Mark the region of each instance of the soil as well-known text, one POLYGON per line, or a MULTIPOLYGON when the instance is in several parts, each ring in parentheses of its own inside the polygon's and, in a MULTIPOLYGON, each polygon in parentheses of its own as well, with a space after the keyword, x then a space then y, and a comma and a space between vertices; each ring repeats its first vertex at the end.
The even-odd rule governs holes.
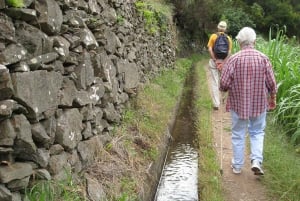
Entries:
MULTIPOLYGON (((214 142, 220 166, 220 171, 222 174, 222 184, 224 195, 224 201, 267 201, 271 200, 267 196, 266 189, 262 182, 264 176, 258 176, 254 175, 250 168, 251 166, 249 156, 249 147, 246 148, 245 153, 245 164, 242 170, 242 174, 233 174, 231 167, 232 150, 231 143, 231 122, 230 113, 225 111, 225 106, 226 102, 225 97, 227 95, 222 93, 223 100, 219 109, 220 110, 213 110, 212 115, 212 121, 214 138, 214 142)), ((206 69, 208 81, 209 83, 211 78, 210 74, 209 67, 207 64, 206 69)))

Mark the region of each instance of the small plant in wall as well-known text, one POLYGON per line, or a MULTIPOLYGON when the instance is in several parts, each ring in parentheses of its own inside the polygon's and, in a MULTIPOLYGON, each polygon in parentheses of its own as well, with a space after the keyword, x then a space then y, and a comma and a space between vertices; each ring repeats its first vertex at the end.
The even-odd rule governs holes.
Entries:
POLYGON ((123 16, 119 15, 117 15, 117 23, 120 24, 124 24, 125 19, 124 18, 123 16))
POLYGON ((6 0, 6 4, 11 7, 19 8, 24 7, 24 3, 23 0, 6 0))
POLYGON ((138 12, 142 14, 145 20, 146 29, 152 34, 156 33, 159 29, 158 21, 156 12, 153 9, 152 10, 150 5, 142 1, 136 1, 135 4, 136 7, 138 12))

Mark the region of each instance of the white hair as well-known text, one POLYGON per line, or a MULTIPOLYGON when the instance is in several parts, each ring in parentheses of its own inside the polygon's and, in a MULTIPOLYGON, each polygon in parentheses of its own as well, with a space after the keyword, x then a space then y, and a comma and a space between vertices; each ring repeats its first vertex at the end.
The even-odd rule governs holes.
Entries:
POLYGON ((236 39, 237 39, 239 43, 246 45, 249 44, 253 44, 255 42, 256 38, 256 34, 254 30, 252 28, 248 27, 245 27, 241 29, 236 37, 236 39))

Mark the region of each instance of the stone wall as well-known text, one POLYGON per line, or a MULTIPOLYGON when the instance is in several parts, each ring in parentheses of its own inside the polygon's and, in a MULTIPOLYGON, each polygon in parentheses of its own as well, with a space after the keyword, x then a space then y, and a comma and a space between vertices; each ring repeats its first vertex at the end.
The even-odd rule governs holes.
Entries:
POLYGON ((151 34, 144 28, 145 20, 136 9, 133 0, 24 0, 24 7, 16 8, 6 5, 6 0, 0 0, 0 201, 19 201, 23 199, 20 190, 26 188, 34 175, 34 179, 54 179, 61 180, 66 178, 66 170, 76 174, 93 162, 97 152, 109 138, 113 125, 121 122, 121 114, 131 96, 135 95, 138 87, 162 69, 172 67, 175 59, 174 35, 169 31, 151 34))

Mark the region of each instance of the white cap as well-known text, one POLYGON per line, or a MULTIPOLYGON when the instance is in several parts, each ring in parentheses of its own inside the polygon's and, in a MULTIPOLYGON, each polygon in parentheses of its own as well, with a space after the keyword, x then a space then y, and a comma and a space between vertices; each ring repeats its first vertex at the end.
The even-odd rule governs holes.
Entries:
POLYGON ((222 30, 226 30, 227 26, 227 23, 224 21, 220 21, 217 27, 218 29, 222 30))

